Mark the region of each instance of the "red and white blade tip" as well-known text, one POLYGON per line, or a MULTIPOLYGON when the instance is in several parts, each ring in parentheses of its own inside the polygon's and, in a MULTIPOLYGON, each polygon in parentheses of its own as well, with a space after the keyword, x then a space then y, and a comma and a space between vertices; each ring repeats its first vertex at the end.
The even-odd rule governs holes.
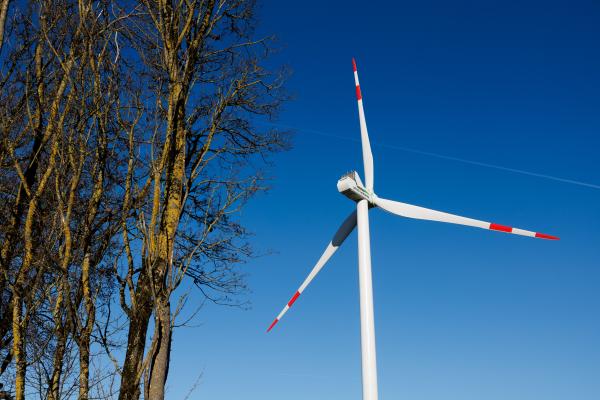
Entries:
POLYGON ((267 330, 267 332, 270 332, 277 323, 279 320, 276 318, 271 324, 267 330))
POLYGON ((362 100, 362 95, 358 79, 356 63, 354 58, 352 58, 353 68, 355 79, 356 96, 358 101, 362 100))
MULTIPOLYGON (((508 233, 512 233, 523 234, 517 230, 514 230, 515 228, 508 226, 498 224, 494 223, 490 223, 489 229, 508 233)), ((559 237, 553 236, 538 232, 535 232, 534 238, 538 238, 550 240, 559 240, 559 237)), ((532 232, 525 232, 531 236, 532 232)))
POLYGON ((279 321, 282 316, 288 311, 301 294, 300 290, 298 290, 291 298, 280 314, 278 316, 271 324, 267 330, 267 332, 270 332, 273 328, 279 321))
POLYGON ((555 236, 549 235, 542 233, 536 233, 536 238, 539 238, 551 240, 560 240, 560 238, 555 236))

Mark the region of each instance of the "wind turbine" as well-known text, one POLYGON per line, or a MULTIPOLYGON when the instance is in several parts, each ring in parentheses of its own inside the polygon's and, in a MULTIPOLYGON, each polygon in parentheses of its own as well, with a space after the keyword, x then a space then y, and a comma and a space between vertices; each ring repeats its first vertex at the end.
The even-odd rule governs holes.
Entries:
POLYGON ((363 400, 378 400, 377 379, 375 335, 373 304, 370 248, 368 209, 379 207, 392 214, 409 218, 435 221, 468 226, 550 240, 558 240, 558 237, 545 234, 460 216, 378 197, 374 192, 374 172, 373 161, 364 112, 362 97, 355 60, 352 59, 357 98, 366 186, 363 184, 357 172, 353 171, 341 177, 337 184, 338 191, 357 203, 357 208, 346 218, 305 280, 267 330, 268 333, 281 319, 344 241, 358 224, 358 247, 361 331, 362 377, 363 400))

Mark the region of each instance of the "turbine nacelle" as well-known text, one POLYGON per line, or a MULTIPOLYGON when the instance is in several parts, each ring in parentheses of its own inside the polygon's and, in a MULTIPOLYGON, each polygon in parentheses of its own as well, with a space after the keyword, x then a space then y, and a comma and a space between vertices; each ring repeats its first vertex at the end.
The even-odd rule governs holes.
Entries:
POLYGON ((370 204, 374 203, 374 194, 369 192, 365 187, 362 182, 359 175, 356 171, 351 171, 340 178, 337 183, 337 187, 339 192, 352 200, 356 202, 363 200, 367 200, 370 204))

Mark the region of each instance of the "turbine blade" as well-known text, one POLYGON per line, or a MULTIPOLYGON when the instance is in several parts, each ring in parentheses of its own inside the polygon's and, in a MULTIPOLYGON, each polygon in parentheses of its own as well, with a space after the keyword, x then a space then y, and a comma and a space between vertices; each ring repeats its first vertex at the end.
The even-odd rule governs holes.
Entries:
POLYGON ((356 94, 358 105, 359 118, 361 134, 362 152, 363 158, 366 187, 369 191, 373 192, 374 180, 374 169, 373 158, 368 133, 364 111, 361 89, 360 88, 357 69, 355 59, 352 59, 356 89, 356 94))
POLYGON ((521 229, 469 218, 447 213, 408 204, 399 202, 376 197, 375 204, 379 207, 393 214, 410 218, 442 222, 475 227, 537 238, 552 240, 558 240, 558 237, 536 232, 521 229))
POLYGON ((300 295, 306 288, 336 251, 355 227, 357 222, 357 214, 354 210, 345 220, 333 237, 329 244, 312 270, 302 284, 279 314, 271 324, 267 330, 268 333, 277 323, 295 302, 300 295))

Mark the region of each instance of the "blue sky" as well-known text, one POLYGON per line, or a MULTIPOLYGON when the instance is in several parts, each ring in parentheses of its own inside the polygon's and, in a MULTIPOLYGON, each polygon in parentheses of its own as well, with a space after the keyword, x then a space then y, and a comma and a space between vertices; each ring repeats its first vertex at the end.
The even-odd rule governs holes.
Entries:
POLYGON ((458 226, 402 219, 373 209, 370 214, 380 393, 380 399, 457 400, 600 399, 600 189, 410 152, 406 148, 600 185, 600 3, 591 1, 447 2, 266 1, 261 8, 261 32, 277 34, 283 50, 271 61, 290 65, 294 71, 289 87, 295 97, 282 114, 279 123, 297 128, 292 151, 275 156, 273 190, 253 200, 240 219, 254 232, 253 243, 260 250, 275 250, 275 254, 253 260, 245 267, 250 276, 252 309, 247 311, 206 305, 195 321, 197 327, 176 330, 168 387, 170 399, 183 398, 201 373, 199 384, 191 398, 264 400, 353 399, 361 398, 356 233, 352 235, 271 334, 264 331, 304 279, 353 204, 336 191, 336 179, 349 170, 362 168, 351 58, 357 59, 375 162, 375 190, 380 196, 468 216, 561 236, 560 242, 543 241, 458 226))

